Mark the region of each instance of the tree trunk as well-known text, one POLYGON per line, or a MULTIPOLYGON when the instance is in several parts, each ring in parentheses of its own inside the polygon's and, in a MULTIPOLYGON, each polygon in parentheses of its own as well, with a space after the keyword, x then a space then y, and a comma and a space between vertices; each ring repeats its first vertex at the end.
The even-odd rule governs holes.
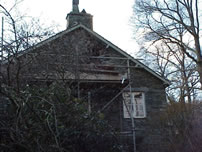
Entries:
POLYGON ((194 39, 195 43, 196 54, 197 56, 197 70, 199 74, 201 87, 200 87, 202 91, 202 57, 200 43, 200 39, 199 35, 195 35, 194 39))
POLYGON ((197 64, 197 70, 199 74, 200 78, 201 89, 202 91, 202 58, 197 64))

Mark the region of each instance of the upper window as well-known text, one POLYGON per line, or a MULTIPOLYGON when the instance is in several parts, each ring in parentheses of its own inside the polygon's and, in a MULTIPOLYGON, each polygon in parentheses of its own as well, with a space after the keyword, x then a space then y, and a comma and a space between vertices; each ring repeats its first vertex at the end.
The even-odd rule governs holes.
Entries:
POLYGON ((131 92, 133 93, 128 92, 124 92, 123 95, 123 112, 124 118, 130 118, 130 114, 135 118, 145 118, 146 116, 145 100, 145 96, 143 92, 131 92))

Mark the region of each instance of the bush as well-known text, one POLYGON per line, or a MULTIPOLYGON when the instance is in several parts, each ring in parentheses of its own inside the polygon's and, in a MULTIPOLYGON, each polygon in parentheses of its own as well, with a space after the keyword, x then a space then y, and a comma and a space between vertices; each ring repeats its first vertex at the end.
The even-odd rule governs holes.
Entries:
POLYGON ((111 126, 104 119, 103 114, 95 112, 89 114, 86 102, 71 96, 71 90, 60 84, 55 83, 47 87, 27 86, 24 90, 19 93, 12 93, 12 100, 19 104, 10 109, 16 109, 13 112, 12 119, 5 125, 1 126, 0 130, 6 127, 7 137, 8 138, 2 137, 0 147, 4 152, 13 151, 19 151, 38 152, 42 151, 57 152, 80 152, 78 151, 87 152, 107 152, 120 151, 121 147, 118 140, 117 135, 111 126))

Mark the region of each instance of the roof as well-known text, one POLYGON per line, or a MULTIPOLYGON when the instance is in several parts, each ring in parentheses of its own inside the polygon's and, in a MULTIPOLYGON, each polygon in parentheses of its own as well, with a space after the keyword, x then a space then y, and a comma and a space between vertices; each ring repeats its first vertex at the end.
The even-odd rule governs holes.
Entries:
POLYGON ((105 43, 108 46, 112 48, 124 56, 129 59, 133 62, 139 67, 143 68, 144 69, 162 81, 167 85, 171 84, 170 83, 169 80, 168 80, 164 78, 148 67, 130 55, 112 43, 97 33, 88 28, 81 24, 75 26, 65 30, 41 42, 26 50, 20 53, 19 56, 20 56, 30 51, 40 47, 60 37, 73 31, 77 29, 82 28, 105 43))

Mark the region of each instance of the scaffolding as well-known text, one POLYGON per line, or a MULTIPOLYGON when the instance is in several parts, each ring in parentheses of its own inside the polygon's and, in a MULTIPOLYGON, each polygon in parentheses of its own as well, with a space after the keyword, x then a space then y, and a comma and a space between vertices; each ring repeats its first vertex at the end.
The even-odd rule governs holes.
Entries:
MULTIPOLYGON (((44 63, 43 62, 45 68, 46 66, 46 71, 52 71, 52 67, 58 67, 59 65, 63 65, 64 67, 63 72, 66 73, 66 78, 70 80, 74 80, 76 82, 77 88, 77 98, 81 98, 80 88, 80 84, 84 82, 87 83, 99 83, 103 82, 112 83, 116 83, 125 84, 127 81, 127 85, 121 89, 118 93, 99 110, 99 112, 102 112, 112 105, 116 100, 126 89, 130 91, 131 98, 130 103, 131 101, 131 107, 128 107, 125 100, 123 100, 123 104, 127 107, 127 111, 130 115, 131 123, 131 128, 133 140, 133 151, 136 152, 135 123, 135 121, 133 115, 134 112, 132 100, 132 88, 131 83, 132 85, 131 74, 131 68, 137 68, 137 66, 135 65, 130 65, 130 61, 131 59, 125 57, 113 56, 115 57, 103 56, 82 56, 77 53, 79 52, 76 52, 76 56, 72 55, 58 55, 62 58, 65 58, 66 61, 68 58, 72 59, 73 63, 59 62, 55 63, 55 65, 50 65, 50 62, 44 63), (90 61, 88 64, 80 63, 82 61, 86 61, 86 60, 90 61), (66 69, 65 67, 71 67, 70 69, 66 69), (91 62, 95 62, 97 64, 92 64, 91 62), (98 61, 102 61, 102 63, 96 62, 98 61), (70 70, 70 73, 66 72, 70 70), (101 78, 105 76, 105 78, 101 78), (119 74, 122 73, 121 75, 119 74), (111 79, 110 77, 111 74, 111 79)), ((87 98, 88 104, 88 108, 89 114, 91 111, 91 92, 88 92, 87 98)), ((53 56, 51 57, 57 58, 55 54, 44 54, 45 58, 50 58, 47 56, 53 56)), ((36 56, 36 53, 31 55, 36 56)), ((39 55, 42 56, 42 54, 39 55)))
MULTIPOLYGON (((133 151, 136 152, 136 146, 135 125, 135 121, 133 115, 134 112, 132 100, 132 91, 131 68, 137 68, 136 64, 131 65, 131 59, 126 57, 118 56, 91 56, 79 55, 77 50, 75 55, 59 54, 43 54, 31 53, 29 52, 25 54, 24 61, 33 60, 39 61, 41 58, 44 64, 39 63, 43 68, 44 74, 51 76, 47 79, 55 79, 55 74, 53 71, 56 69, 61 72, 64 77, 60 79, 68 80, 76 82, 77 88, 77 98, 81 98, 80 88, 80 84, 84 82, 87 83, 93 82, 96 83, 100 83, 104 82, 109 83, 118 83, 123 84, 124 87, 109 101, 98 111, 102 112, 112 105, 116 100, 124 91, 129 90, 131 97, 130 96, 131 107, 128 107, 125 100, 123 100, 123 103, 126 107, 128 113, 129 113, 131 121, 131 128, 133 140, 133 151)), ((31 78, 36 76, 37 78, 46 80, 42 74, 35 75, 31 72, 24 72, 23 76, 26 78, 31 78)), ((89 115, 91 112, 91 92, 88 92, 87 99, 88 103, 88 107, 89 115)), ((34 72, 38 71, 37 64, 31 63, 36 69, 28 67, 34 72)))

